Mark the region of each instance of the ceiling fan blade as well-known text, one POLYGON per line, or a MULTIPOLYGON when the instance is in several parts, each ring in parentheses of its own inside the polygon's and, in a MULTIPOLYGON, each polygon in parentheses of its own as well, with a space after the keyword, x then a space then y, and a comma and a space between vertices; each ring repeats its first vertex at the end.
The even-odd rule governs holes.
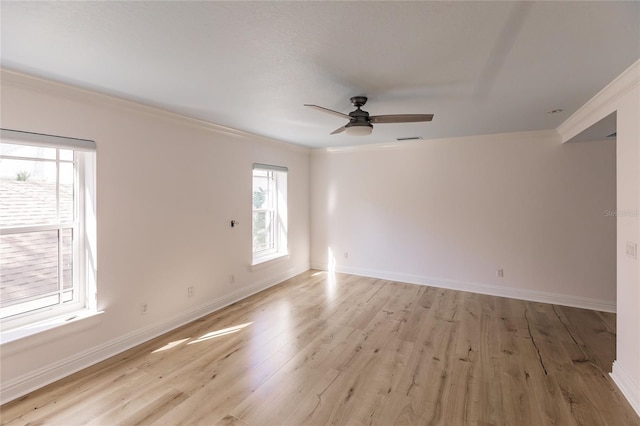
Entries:
POLYGON ((398 123, 419 122, 432 121, 434 114, 401 114, 399 115, 386 115, 370 116, 370 123, 398 123))
POLYGON ((342 127, 337 129, 331 133, 330 133, 331 135, 343 132, 346 128, 346 126, 342 126, 342 127))
POLYGON ((306 106, 311 107, 320 111, 339 116, 343 118, 345 118, 350 119, 351 117, 347 114, 346 114, 326 108, 320 106, 308 104, 304 104, 304 106, 306 106))

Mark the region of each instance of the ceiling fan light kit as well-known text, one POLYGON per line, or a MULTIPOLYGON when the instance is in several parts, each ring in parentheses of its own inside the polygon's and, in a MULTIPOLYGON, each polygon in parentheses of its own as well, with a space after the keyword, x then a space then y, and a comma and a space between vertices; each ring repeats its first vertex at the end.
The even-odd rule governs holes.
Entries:
POLYGON ((364 136, 372 134, 373 126, 367 123, 365 124, 358 124, 350 125, 345 126, 345 131, 348 135, 353 136, 364 136))
POLYGON ((352 136, 362 136, 371 135, 373 128, 372 123, 396 123, 419 122, 431 121, 433 118, 433 114, 411 114, 389 115, 370 116, 368 112, 361 109, 366 103, 368 98, 364 96, 355 96, 351 98, 351 102, 357 109, 347 114, 349 115, 316 105, 310 104, 303 105, 311 107, 320 111, 348 119, 349 123, 342 127, 335 130, 330 134, 335 134, 343 132, 343 131, 352 136))

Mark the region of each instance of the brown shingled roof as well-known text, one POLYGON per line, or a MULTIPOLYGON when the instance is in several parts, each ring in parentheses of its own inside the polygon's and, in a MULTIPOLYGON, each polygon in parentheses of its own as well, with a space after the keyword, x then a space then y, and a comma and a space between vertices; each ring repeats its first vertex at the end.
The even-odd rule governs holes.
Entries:
MULTIPOLYGON (((8 306, 29 298, 49 293, 58 289, 58 230, 48 230, 25 233, 9 234, 0 236, 0 307, 8 306)), ((36 181, 22 181, 4 179, 0 181, 0 227, 29 226, 56 223, 56 199, 55 184, 36 181)), ((72 260, 71 243, 72 229, 63 230, 63 288, 71 288, 72 260)), ((71 221, 73 209, 72 185, 60 186, 60 198, 61 216, 71 221)))

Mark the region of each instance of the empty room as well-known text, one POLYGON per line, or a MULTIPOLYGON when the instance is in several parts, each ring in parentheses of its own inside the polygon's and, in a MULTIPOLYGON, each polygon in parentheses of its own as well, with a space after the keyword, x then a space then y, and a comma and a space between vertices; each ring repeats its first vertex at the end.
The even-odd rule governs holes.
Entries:
POLYGON ((640 425, 640 1, 413 1, 0 1, 0 423, 4 425, 181 425, 640 425))

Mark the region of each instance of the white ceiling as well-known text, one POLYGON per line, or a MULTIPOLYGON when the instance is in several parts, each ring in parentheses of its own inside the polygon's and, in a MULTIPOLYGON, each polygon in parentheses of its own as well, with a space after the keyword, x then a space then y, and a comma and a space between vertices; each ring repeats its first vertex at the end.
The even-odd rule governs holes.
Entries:
POLYGON ((640 2, 144 2, 1 2, 1 66, 114 95, 207 121, 306 146, 319 147, 387 142, 400 137, 420 136, 424 139, 555 128, 640 57, 640 2), (370 97, 365 109, 372 114, 434 113, 432 123, 377 124, 371 136, 328 135, 346 123, 342 118, 303 107, 306 102, 347 113, 353 109, 348 99, 356 94, 370 97), (551 115, 547 111, 561 108, 563 112, 551 115))

